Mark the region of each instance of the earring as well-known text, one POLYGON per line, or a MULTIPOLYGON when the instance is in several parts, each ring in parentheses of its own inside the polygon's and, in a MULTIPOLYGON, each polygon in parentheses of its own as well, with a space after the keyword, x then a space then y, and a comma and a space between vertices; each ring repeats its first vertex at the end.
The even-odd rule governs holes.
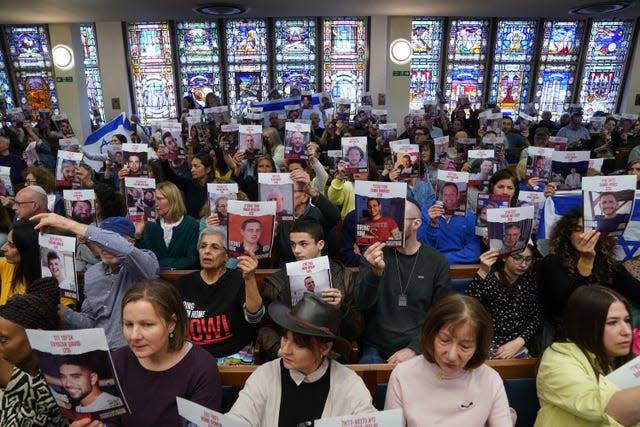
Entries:
POLYGON ((173 331, 169 333, 169 339, 173 339, 174 337, 175 336, 173 331))

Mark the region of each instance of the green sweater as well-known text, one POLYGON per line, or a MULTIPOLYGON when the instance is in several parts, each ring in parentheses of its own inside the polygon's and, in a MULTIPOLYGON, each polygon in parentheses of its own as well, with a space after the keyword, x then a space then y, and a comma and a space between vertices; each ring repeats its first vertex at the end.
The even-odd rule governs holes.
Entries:
POLYGON ((184 216, 181 223, 173 229, 173 233, 169 246, 165 245, 163 230, 159 221, 156 223, 147 223, 142 238, 135 244, 138 248, 151 250, 157 257, 161 268, 184 269, 199 269, 199 260, 197 248, 198 234, 198 225, 192 217, 188 216, 184 216))

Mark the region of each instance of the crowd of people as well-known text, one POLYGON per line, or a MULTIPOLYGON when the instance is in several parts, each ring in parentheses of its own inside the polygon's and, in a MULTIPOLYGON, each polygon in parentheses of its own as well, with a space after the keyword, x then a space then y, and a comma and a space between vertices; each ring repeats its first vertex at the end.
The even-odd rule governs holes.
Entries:
MULTIPOLYGON (((300 425, 318 418, 376 411, 364 383, 341 362, 398 364, 390 380, 384 408, 402 408, 405 425, 449 424, 513 426, 517 415, 510 408, 499 375, 483 364, 486 359, 541 357, 537 388, 541 406, 537 425, 627 425, 640 422, 639 387, 622 390, 604 377, 632 357, 632 315, 640 303, 640 267, 615 258, 616 238, 585 228, 582 207, 570 211, 555 224, 544 257, 534 237, 523 244, 519 229, 506 228, 499 251, 489 249, 489 239, 476 231, 477 194, 503 196, 506 206, 519 206, 519 191, 536 191, 548 198, 563 190, 580 187, 575 171, 561 181, 542 182, 544 165, 532 163, 534 173, 520 174, 528 147, 549 147, 549 136, 565 137, 568 150, 590 150, 593 158, 604 158, 601 170, 589 169, 588 174, 629 174, 640 180, 640 122, 607 116, 603 129, 592 133, 583 122, 582 112, 564 113, 556 124, 547 110, 536 123, 504 116, 501 135, 480 125, 481 109, 455 108, 450 117, 440 105, 440 112, 406 116, 399 138, 420 146, 419 176, 394 159, 374 117, 357 113, 353 122, 326 116, 321 108, 310 115, 311 136, 305 147, 302 134, 294 134, 290 153, 284 150, 285 129, 277 118, 263 128, 261 154, 227 151, 219 125, 207 123, 204 140, 185 134, 184 159, 168 158, 163 140, 149 137, 147 174, 155 180, 156 222, 134 222, 128 219, 122 180, 140 167, 139 160, 115 173, 106 156, 97 170, 82 162, 73 171, 82 188, 95 190, 95 222, 82 204, 67 218, 49 158, 27 168, 22 156, 31 141, 55 156, 59 136, 42 117, 32 130, 7 121, 0 132, 0 166, 10 166, 14 196, 0 195, 0 234, 4 256, 0 258, 0 425, 65 425, 30 349, 24 329, 103 329, 131 412, 107 422, 113 426, 179 425, 175 399, 177 395, 218 411, 222 392, 217 366, 262 364, 250 377, 229 415, 255 426, 300 425), (293 211, 284 211, 280 194, 269 195, 279 208, 271 249, 260 243, 265 227, 260 221, 248 219, 235 231, 241 234, 240 256, 230 256, 227 197, 210 202, 207 183, 238 183, 238 200, 257 201, 259 173, 288 173, 293 185, 293 211), (77 237, 76 266, 85 276, 78 302, 61 297, 50 288, 63 276, 42 279, 41 266, 55 260, 41 259, 37 233, 57 233, 77 237), (355 181, 407 182, 402 223, 385 214, 377 197, 367 199, 364 225, 375 229, 366 245, 358 245, 355 181), (472 169, 457 141, 474 137, 480 149, 486 136, 498 136, 494 163, 478 162, 480 183, 461 193, 456 185, 436 186, 438 170, 467 171, 472 169), (294 304, 286 263, 316 259, 328 255, 332 286, 317 292, 311 278, 300 301, 294 304), (475 263, 479 267, 464 295, 452 292, 451 265, 475 263), (351 147, 342 159, 330 160, 329 151, 341 150, 341 138, 366 136, 367 148, 351 147), (193 270, 172 284, 159 280, 161 270, 193 270), (263 268, 276 268, 259 288, 255 275, 263 268), (629 156, 624 170, 614 171, 620 149, 629 156), (433 138, 449 137, 448 149, 437 153, 433 138), (359 342, 360 354, 353 355, 351 342, 359 342), (384 241, 401 240, 400 248, 384 241), (284 158, 297 153, 309 158, 284 158), (434 397, 425 403, 423 391, 434 397), (359 268, 356 276, 347 267, 359 268)), ((66 386, 70 361, 60 370, 58 381, 76 407, 89 405, 100 391, 88 386, 86 395, 66 386)), ((100 420, 73 420, 73 427, 102 425, 100 420)), ((214 95, 206 106, 219 105, 214 95)), ((192 104, 185 98, 185 115, 192 104)))

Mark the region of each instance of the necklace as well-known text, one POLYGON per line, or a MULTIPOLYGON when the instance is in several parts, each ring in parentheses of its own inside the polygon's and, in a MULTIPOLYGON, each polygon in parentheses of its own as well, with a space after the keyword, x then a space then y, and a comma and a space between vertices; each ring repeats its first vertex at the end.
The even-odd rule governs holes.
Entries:
POLYGON ((398 306, 403 307, 407 306, 407 295, 406 293, 410 285, 410 281, 413 275, 416 264, 420 253, 418 249, 415 255, 414 262, 407 280, 403 288, 403 281, 400 272, 400 268, 397 253, 397 251, 394 251, 396 263, 398 274, 400 293, 398 297, 398 306))

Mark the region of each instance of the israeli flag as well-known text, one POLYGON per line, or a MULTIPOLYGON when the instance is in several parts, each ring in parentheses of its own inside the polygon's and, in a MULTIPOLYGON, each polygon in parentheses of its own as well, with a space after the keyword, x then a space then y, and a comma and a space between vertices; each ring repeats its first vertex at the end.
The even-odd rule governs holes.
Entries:
POLYGON ((124 112, 122 113, 100 128, 88 136, 84 142, 83 149, 86 155, 84 161, 89 164, 98 172, 102 167, 102 160, 90 160, 89 157, 103 156, 106 160, 107 152, 107 148, 111 143, 114 137, 118 138, 120 143, 132 143, 130 136, 132 129, 131 125, 124 112))
MULTIPOLYGON (((583 197, 581 191, 574 191, 560 193, 546 199, 540 220, 540 224, 537 237, 537 246, 542 255, 545 256, 550 253, 549 240, 553 227, 562 216, 574 208, 583 206, 583 197)), ((636 191, 632 215, 623 235, 618 237, 618 244, 616 250, 616 257, 621 260, 626 260, 640 255, 640 192, 636 191)))

